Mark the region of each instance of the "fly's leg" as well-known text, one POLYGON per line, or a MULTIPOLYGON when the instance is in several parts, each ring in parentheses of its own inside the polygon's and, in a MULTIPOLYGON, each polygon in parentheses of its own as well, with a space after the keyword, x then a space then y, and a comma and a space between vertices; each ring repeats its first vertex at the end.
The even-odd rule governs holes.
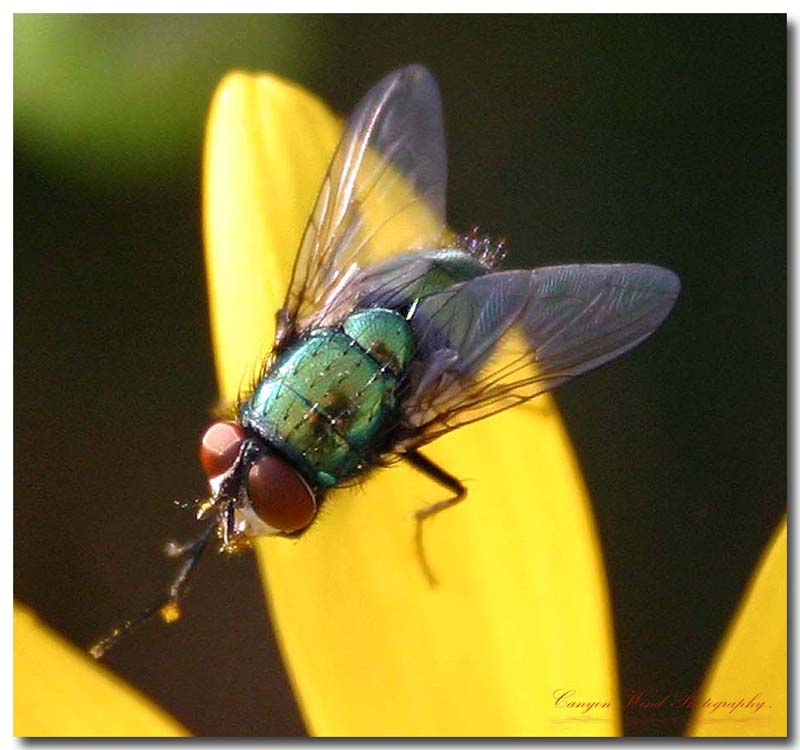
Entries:
POLYGON ((452 497, 434 503, 416 512, 416 529, 415 540, 417 553, 423 572, 432 587, 438 583, 426 556, 423 541, 423 525, 426 519, 432 518, 437 514, 463 500, 467 493, 466 487, 456 478, 448 472, 415 450, 410 450, 403 457, 415 468, 436 482, 454 493, 452 497))
POLYGON ((120 640, 157 615, 166 623, 175 622, 180 616, 180 601, 188 586, 190 579, 205 551, 218 522, 215 520, 194 540, 184 545, 168 544, 166 550, 169 557, 183 557, 184 559, 168 590, 168 594, 154 605, 112 630, 110 634, 96 643, 88 650, 95 659, 99 659, 120 640))

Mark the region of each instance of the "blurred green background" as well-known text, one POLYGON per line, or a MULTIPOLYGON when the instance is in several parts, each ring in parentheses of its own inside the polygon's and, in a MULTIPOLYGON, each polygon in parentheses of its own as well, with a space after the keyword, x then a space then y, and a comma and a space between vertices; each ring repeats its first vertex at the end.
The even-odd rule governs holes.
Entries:
MULTIPOLYGON (((81 647, 159 595, 174 569, 159 553, 165 539, 191 535, 192 521, 168 502, 204 493, 196 447, 216 394, 209 342, 200 229, 200 159, 205 115, 215 84, 232 67, 273 71, 302 83, 345 114, 372 83, 396 66, 418 61, 431 67, 442 88, 450 155, 449 216, 455 229, 474 225, 509 238, 510 260, 520 266, 577 261, 649 261, 678 271, 685 285, 675 312, 651 341, 614 364, 564 387, 556 394, 586 476, 604 548, 613 603, 622 693, 683 694, 696 690, 765 542, 786 508, 786 21, 784 16, 425 16, 17 15, 15 19, 15 251, 15 594, 81 647)), ((150 626, 109 655, 108 664, 201 735, 296 735, 305 733, 270 631, 253 560, 208 558, 195 582, 182 622, 170 628, 150 626)), ((679 734, 688 718, 682 711, 643 714, 625 710, 627 734, 679 734)))

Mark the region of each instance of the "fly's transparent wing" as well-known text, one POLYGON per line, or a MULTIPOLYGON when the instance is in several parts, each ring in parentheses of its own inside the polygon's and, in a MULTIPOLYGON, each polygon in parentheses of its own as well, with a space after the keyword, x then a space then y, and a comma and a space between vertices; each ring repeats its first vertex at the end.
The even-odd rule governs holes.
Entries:
POLYGON ((411 319, 419 346, 411 374, 410 393, 404 412, 406 435, 398 447, 407 448, 424 444, 448 431, 518 404, 604 363, 630 349, 652 333, 671 310, 680 290, 679 278, 668 270, 650 265, 633 264, 627 265, 568 265, 525 271, 508 271, 481 276, 420 300, 411 319))
POLYGON ((389 75, 369 91, 348 120, 321 187, 298 252, 287 297, 278 317, 277 348, 291 341, 300 328, 328 323, 352 310, 348 285, 364 269, 399 252, 431 248, 440 242, 445 230, 446 157, 440 95, 432 75, 420 66, 408 66, 389 75))

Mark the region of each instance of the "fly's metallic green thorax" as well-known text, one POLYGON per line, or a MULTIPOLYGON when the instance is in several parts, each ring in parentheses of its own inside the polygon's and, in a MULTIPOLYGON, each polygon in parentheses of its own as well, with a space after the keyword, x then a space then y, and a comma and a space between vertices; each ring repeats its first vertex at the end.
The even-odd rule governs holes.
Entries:
POLYGON ((382 309, 367 309, 352 314, 344 322, 343 329, 356 343, 382 365, 387 366, 393 373, 400 373, 407 367, 413 352, 413 338, 408 324, 402 316, 393 311, 382 309))
MULTIPOLYGON (((339 328, 318 328, 286 352, 260 382, 241 409, 241 424, 252 429, 290 460, 315 486, 330 487, 367 469, 390 441, 399 415, 399 402, 404 373, 413 359, 416 347, 413 327, 404 316, 416 301, 465 280, 485 274, 488 270, 472 254, 459 249, 442 249, 419 255, 420 268, 409 275, 409 263, 398 264, 399 281, 392 296, 381 295, 382 308, 366 307, 350 313, 339 328)), ((367 283, 363 303, 370 306, 371 291, 367 283)))
POLYGON ((355 312, 345 320, 341 329, 318 329, 290 349, 257 386, 251 397, 241 408, 242 423, 258 432, 265 440, 289 458, 314 484, 329 487, 367 468, 384 446, 398 417, 400 384, 403 370, 410 360, 413 344, 410 328, 401 315, 390 310, 372 309, 355 312))

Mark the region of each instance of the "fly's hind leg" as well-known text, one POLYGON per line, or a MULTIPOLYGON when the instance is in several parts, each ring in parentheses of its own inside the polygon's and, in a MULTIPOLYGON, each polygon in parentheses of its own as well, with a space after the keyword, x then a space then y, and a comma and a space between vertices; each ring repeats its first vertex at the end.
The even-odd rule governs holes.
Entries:
POLYGON ((463 500, 467 493, 466 487, 456 478, 448 472, 415 450, 410 450, 403 457, 418 470, 430 478, 454 493, 452 497, 434 503, 416 512, 416 530, 415 539, 417 552, 422 570, 431 586, 435 586, 437 582, 426 556, 423 541, 423 525, 426 519, 432 518, 437 514, 463 500))

